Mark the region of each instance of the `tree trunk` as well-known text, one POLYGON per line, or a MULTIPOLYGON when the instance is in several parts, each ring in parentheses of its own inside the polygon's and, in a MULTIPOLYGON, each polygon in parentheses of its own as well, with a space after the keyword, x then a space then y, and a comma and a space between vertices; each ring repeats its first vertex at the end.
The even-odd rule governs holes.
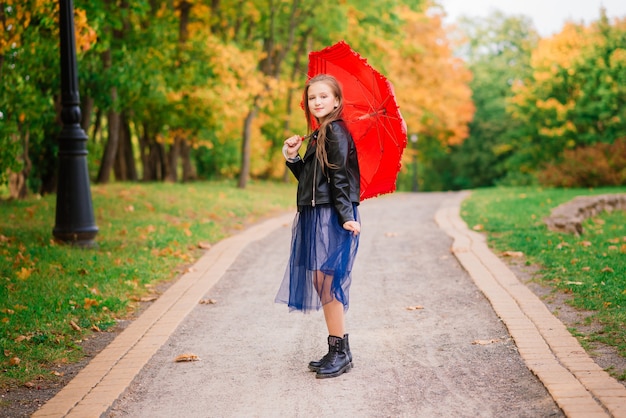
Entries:
POLYGON ((154 170, 153 166, 150 159, 150 149, 149 128, 147 123, 143 121, 142 128, 142 132, 138 135, 139 141, 139 148, 140 158, 142 166, 142 181, 151 181, 155 179, 154 170))
POLYGON ((134 156, 130 126, 129 120, 124 113, 121 116, 119 146, 116 161, 116 166, 119 166, 120 176, 116 175, 119 180, 128 181, 137 181, 138 177, 134 156))
POLYGON ((252 122, 256 116, 257 110, 256 99, 255 103, 245 119, 244 124, 242 143, 241 154, 242 161, 241 164, 241 170, 237 187, 245 190, 250 172, 251 130, 252 122))
POLYGON ((118 145, 117 150, 114 161, 113 168, 114 173, 116 181, 127 181, 128 179, 124 156, 126 152, 126 142, 123 127, 123 115, 120 115, 120 120, 118 138, 118 145))
MULTIPOLYGON (((97 179, 97 183, 105 184, 109 182, 110 176, 118 149, 120 128, 120 114, 112 108, 108 113, 108 138, 103 155, 100 168, 97 179)), ((117 100, 117 87, 111 87, 111 99, 113 103, 117 100)))
POLYGON ((195 166, 192 161, 191 152, 192 148, 188 144, 186 140, 182 140, 180 149, 182 162, 182 181, 185 182, 192 181, 197 179, 197 174, 195 166))
POLYGON ((98 140, 98 135, 100 134, 102 121, 102 109, 98 108, 96 112, 95 121, 92 132, 92 137, 91 139, 94 144, 96 144, 98 140))
MULTIPOLYGON (((16 173, 14 172, 9 172, 9 183, 8 183, 10 198, 15 199, 23 199, 27 197, 28 191, 27 181, 32 165, 29 156, 29 137, 30 133, 28 128, 26 128, 24 133, 18 134, 22 140, 22 155, 21 157, 23 165, 22 170, 16 173)), ((16 134, 15 141, 19 140, 16 134)), ((18 130, 22 132, 22 129, 18 130)))
POLYGON ((90 124, 95 102, 92 97, 87 96, 87 97, 81 100, 82 104, 81 116, 81 120, 80 125, 85 132, 89 131, 90 124))
POLYGON ((168 169, 167 159, 167 155, 164 144, 157 142, 154 145, 154 157, 156 162, 156 166, 157 180, 166 180, 168 169))
POLYGON ((169 182, 174 182, 174 183, 178 181, 178 162, 180 154, 180 150, 181 140, 178 136, 175 136, 173 144, 170 147, 169 151, 167 155, 167 160, 165 180, 169 182))

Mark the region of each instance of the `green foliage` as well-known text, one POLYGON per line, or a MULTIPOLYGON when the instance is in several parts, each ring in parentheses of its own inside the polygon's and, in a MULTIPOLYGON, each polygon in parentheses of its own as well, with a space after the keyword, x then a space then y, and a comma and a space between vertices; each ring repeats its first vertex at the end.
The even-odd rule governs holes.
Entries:
POLYGON ((459 49, 459 54, 467 59, 473 78, 470 84, 476 109, 473 120, 470 124, 470 135, 462 144, 452 146, 445 162, 441 161, 434 168, 440 167, 446 172, 442 176, 447 177, 443 189, 463 189, 490 186, 512 171, 508 159, 514 155, 514 149, 511 145, 521 126, 506 113, 507 99, 512 96, 511 86, 518 81, 526 78, 530 71, 530 55, 538 40, 538 36, 528 18, 523 16, 507 16, 497 11, 483 19, 467 18, 461 19, 460 28, 468 41, 459 49))
POLYGON ((97 330, 104 331, 137 310, 139 298, 153 293, 155 284, 173 279, 181 267, 197 260, 202 254, 198 243, 214 243, 266 216, 278 213, 293 206, 293 186, 270 183, 253 183, 245 190, 237 189, 231 182, 213 182, 190 185, 156 184, 138 185, 120 183, 108 186, 92 187, 98 232, 96 249, 73 248, 53 242, 51 237, 55 205, 53 196, 0 203, 0 353, 0 366, 5 371, 0 377, 0 387, 27 382, 37 376, 50 377, 49 368, 62 363, 77 361, 82 355, 78 341, 97 330), (13 357, 21 359, 19 365, 10 364, 13 357))
POLYGON ((508 251, 523 251, 527 263, 538 265, 541 269, 536 279, 558 291, 568 294, 568 302, 578 308, 594 312, 590 319, 602 324, 600 330, 582 334, 587 342, 599 341, 614 346, 622 356, 626 355, 626 212, 603 213, 584 222, 585 233, 581 236, 549 231, 542 220, 549 215, 553 208, 577 196, 612 193, 626 193, 626 188, 582 189, 547 189, 526 187, 522 188, 497 188, 476 190, 462 205, 462 217, 471 228, 483 230, 487 235, 490 246, 499 252, 508 251))
MULTIPOLYGON (((26 146, 31 150, 44 149, 47 141, 53 141, 59 131, 54 110, 54 99, 59 90, 59 69, 48 64, 58 61, 57 31, 54 21, 48 17, 53 9, 51 3, 38 8, 29 3, 5 9, 5 19, 11 20, 11 25, 21 26, 12 30, 21 31, 21 36, 8 46, 8 50, 0 61, 0 184, 5 184, 7 171, 17 172, 23 169, 26 162, 24 156, 26 146), (28 10, 31 14, 30 19, 19 19, 25 12, 22 8, 28 10)), ((30 181, 36 189, 40 181, 36 174, 46 171, 45 165, 34 171, 30 181)), ((29 155, 34 166, 39 162, 40 154, 29 155)))

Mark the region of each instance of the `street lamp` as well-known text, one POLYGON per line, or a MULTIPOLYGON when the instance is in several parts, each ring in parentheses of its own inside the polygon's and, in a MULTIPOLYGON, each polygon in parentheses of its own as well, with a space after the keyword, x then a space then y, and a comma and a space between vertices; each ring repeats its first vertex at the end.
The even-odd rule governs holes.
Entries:
POLYGON ((419 138, 417 133, 410 134, 410 140, 413 144, 414 151, 413 156, 413 168, 412 191, 416 193, 419 189, 418 182, 418 162, 417 147, 417 143, 419 138))
POLYGON ((62 104, 61 119, 63 126, 58 138, 59 145, 58 160, 59 165, 56 210, 56 218, 53 234, 57 240, 80 246, 90 247, 94 245, 93 241, 98 231, 94 219, 87 163, 87 150, 86 146, 87 136, 80 124, 81 117, 74 29, 73 0, 60 0, 60 44, 62 104))

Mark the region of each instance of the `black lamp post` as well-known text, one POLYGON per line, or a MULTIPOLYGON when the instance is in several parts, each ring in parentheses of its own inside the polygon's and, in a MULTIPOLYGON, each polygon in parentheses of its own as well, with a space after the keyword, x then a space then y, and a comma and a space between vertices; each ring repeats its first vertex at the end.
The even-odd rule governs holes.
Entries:
POLYGON ((61 117, 63 128, 58 138, 59 144, 58 162, 59 166, 56 211, 56 222, 52 233, 57 240, 80 246, 93 246, 95 237, 98 231, 94 218, 87 162, 86 134, 80 125, 81 117, 74 29, 73 0, 60 0, 60 44, 62 106, 61 117))
POLYGON ((410 135, 410 139, 413 144, 414 151, 413 156, 413 170, 412 187, 412 191, 416 193, 419 189, 418 180, 418 157, 417 150, 418 134, 414 133, 410 135))

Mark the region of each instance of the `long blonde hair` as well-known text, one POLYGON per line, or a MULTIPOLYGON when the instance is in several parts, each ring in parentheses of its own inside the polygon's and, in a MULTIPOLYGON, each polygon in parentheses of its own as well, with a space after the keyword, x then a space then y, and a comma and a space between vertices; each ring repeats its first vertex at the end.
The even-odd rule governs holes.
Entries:
POLYGON ((330 113, 320 121, 316 118, 318 128, 316 152, 316 156, 320 163, 325 167, 336 168, 333 164, 329 164, 326 149, 326 132, 328 127, 331 122, 341 119, 343 111, 343 94, 341 86, 337 80, 333 76, 325 74, 319 74, 308 80, 304 90, 303 99, 305 115, 307 120, 308 136, 312 135, 314 128, 314 118, 311 113, 308 102, 308 92, 311 85, 318 82, 326 83, 330 87, 338 102, 338 106, 330 113))

